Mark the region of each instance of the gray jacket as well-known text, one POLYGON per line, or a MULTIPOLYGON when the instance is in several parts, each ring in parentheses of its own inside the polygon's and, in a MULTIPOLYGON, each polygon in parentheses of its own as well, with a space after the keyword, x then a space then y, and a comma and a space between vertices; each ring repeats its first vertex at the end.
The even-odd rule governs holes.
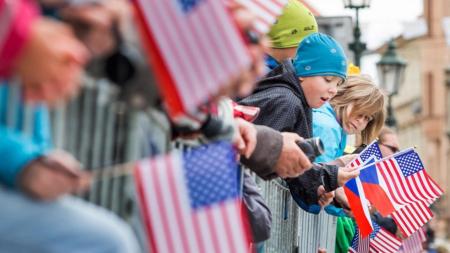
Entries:
POLYGON ((281 153, 282 148, 283 144, 283 138, 280 132, 268 127, 260 125, 256 125, 257 133, 257 144, 255 149, 250 158, 248 159, 242 156, 241 163, 248 167, 260 177, 266 180, 269 180, 277 177, 277 174, 275 172, 275 165, 281 153))
POLYGON ((249 221, 252 233, 253 242, 257 243, 269 239, 271 231, 272 220, 272 216, 271 212, 269 208, 264 201, 259 189, 255 182, 253 178, 248 172, 249 171, 244 171, 243 193, 243 197, 244 205, 248 213, 249 221))

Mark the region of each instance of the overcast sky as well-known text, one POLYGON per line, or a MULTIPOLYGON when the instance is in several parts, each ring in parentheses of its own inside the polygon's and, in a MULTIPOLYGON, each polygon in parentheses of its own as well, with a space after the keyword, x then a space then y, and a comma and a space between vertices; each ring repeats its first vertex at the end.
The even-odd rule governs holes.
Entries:
MULTIPOLYGON (((371 7, 360 11, 360 18, 362 26, 362 30, 363 38, 368 45, 369 49, 375 48, 391 38, 402 33, 405 22, 416 20, 423 12, 422 0, 371 0, 371 7)), ((354 10, 344 9, 342 0, 306 0, 324 16, 332 16, 347 15, 354 16, 354 10)))
MULTIPOLYGON (((403 33, 405 25, 409 22, 415 21, 423 12, 423 0, 371 0, 371 7, 360 11, 360 19, 362 35, 362 40, 367 43, 368 49, 375 49, 387 41, 403 33)), ((345 15, 354 17, 354 10, 344 9, 342 0, 306 0, 324 16, 340 16, 345 15)), ((362 73, 371 75, 377 83, 378 79, 375 63, 379 60, 380 55, 370 55, 362 57, 362 73)))

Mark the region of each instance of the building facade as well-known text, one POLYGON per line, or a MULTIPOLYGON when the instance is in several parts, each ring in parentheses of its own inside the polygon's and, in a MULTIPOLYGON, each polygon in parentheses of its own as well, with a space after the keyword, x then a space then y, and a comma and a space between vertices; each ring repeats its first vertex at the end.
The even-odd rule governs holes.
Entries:
POLYGON ((400 88, 398 95, 393 97, 393 102, 400 141, 403 147, 416 146, 423 160, 426 169, 445 191, 445 196, 440 199, 436 206, 436 211, 440 217, 450 222, 450 202, 449 198, 450 184, 450 147, 449 142, 450 134, 450 92, 447 84, 450 80, 446 80, 446 70, 450 64, 450 45, 446 42, 444 19, 450 16, 450 0, 424 0, 424 13, 423 18, 427 25, 426 33, 415 38, 405 39, 401 37, 397 38, 397 52, 408 64, 405 75, 405 79, 400 88))

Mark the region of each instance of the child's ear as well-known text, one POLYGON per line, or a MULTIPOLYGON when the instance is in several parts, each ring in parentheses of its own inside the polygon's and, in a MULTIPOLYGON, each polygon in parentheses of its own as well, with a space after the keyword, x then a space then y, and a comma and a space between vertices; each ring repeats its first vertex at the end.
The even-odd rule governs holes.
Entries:
POLYGON ((299 79, 302 83, 304 80, 304 78, 300 77, 299 78, 299 79))

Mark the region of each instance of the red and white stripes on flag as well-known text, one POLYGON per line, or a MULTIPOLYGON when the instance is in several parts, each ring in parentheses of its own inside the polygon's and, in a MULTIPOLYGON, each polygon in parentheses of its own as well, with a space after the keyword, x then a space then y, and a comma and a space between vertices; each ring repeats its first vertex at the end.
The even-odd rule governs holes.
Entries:
POLYGON ((429 203, 420 201, 406 205, 400 209, 392 213, 392 217, 398 226, 398 227, 403 234, 408 237, 425 225, 428 221, 432 219, 433 214, 429 207, 429 203))
POLYGON ((370 237, 368 236, 363 237, 358 226, 355 226, 355 233, 351 243, 351 245, 348 249, 348 253, 365 253, 369 252, 370 246, 370 237))
POLYGON ((357 249, 357 252, 360 253, 369 252, 370 246, 370 238, 371 237, 367 236, 363 238, 361 235, 361 233, 358 234, 360 235, 358 235, 360 239, 359 242, 357 249))
POLYGON ((360 158, 359 155, 358 157, 353 160, 353 161, 348 164, 350 165, 347 165, 347 167, 352 168, 356 168, 360 166, 361 166, 362 162, 363 163, 360 158))
POLYGON ((274 23, 279 15, 281 14, 284 7, 287 4, 288 0, 237 0, 237 2, 241 4, 251 11, 256 17, 256 20, 254 24, 254 28, 261 34, 266 34, 274 23))
POLYGON ((223 1, 209 0, 136 0, 138 19, 143 26, 142 32, 145 46, 150 56, 151 66, 155 73, 158 85, 164 97, 170 116, 177 118, 185 113, 194 111, 196 107, 206 101, 210 96, 215 94, 234 77, 244 69, 249 67, 251 63, 251 56, 240 32, 228 12, 223 1))
POLYGON ((378 163, 377 166, 385 184, 384 188, 387 194, 391 196, 391 200, 396 204, 402 205, 419 201, 435 200, 441 196, 443 192, 439 187, 423 169, 407 177, 404 177, 395 159, 389 159, 378 163))
POLYGON ((421 253, 423 252, 423 248, 422 243, 426 241, 426 236, 424 228, 423 227, 420 229, 402 242, 402 247, 399 252, 400 253, 421 253))
POLYGON ((381 252, 385 253, 390 252, 397 252, 401 245, 401 241, 396 237, 387 231, 385 229, 381 228, 374 239, 370 241, 370 246, 371 250, 375 250, 375 252, 381 252))

